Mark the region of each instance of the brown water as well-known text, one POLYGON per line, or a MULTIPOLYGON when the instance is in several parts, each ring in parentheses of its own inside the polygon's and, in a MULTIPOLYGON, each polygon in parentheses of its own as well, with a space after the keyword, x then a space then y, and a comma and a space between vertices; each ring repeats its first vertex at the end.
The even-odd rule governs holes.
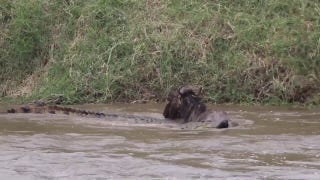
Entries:
MULTIPOLYGON (((0 179, 141 179, 320 179, 320 109, 309 110, 296 108, 220 106, 212 108, 227 110, 233 120, 240 121, 240 126, 224 130, 211 129, 189 130, 179 130, 159 125, 150 126, 146 125, 133 126, 128 123, 108 123, 108 120, 61 115, 48 115, 26 114, 0 115, 0 179)), ((132 105, 88 105, 79 107, 92 109, 98 111, 111 112, 130 113, 161 118, 163 104, 132 105)))

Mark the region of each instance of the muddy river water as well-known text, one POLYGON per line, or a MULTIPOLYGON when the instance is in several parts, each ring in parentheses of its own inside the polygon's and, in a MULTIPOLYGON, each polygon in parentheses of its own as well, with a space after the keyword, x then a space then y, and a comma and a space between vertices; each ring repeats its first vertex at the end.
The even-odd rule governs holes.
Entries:
MULTIPOLYGON (((240 121, 240 126, 224 130, 212 129, 183 130, 166 127, 142 125, 134 126, 129 123, 117 124, 111 124, 101 119, 62 115, 38 114, 0 114, 0 179, 140 179, 320 179, 320 109, 287 108, 271 107, 215 106, 211 108, 227 110, 232 119, 240 121)), ((139 105, 121 104, 119 105, 86 105, 78 106, 79 108, 107 112, 125 113, 162 118, 161 114, 164 104, 147 104, 139 105)))

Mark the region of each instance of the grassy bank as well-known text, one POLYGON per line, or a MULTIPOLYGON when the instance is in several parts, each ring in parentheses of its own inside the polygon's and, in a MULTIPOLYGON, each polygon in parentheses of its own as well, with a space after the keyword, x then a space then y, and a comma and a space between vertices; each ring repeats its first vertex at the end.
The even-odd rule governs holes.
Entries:
POLYGON ((163 100, 171 88, 185 84, 191 84, 204 87, 209 102, 253 103, 291 103, 295 102, 320 104, 320 5, 317 0, 242 0, 208 1, 185 0, 177 1, 151 0, 100 0, 96 1, 72 0, 57 1, 43 0, 0 0, 1 6, 0 71, 0 97, 22 96, 29 99, 50 98, 63 95, 66 103, 128 101, 139 99, 156 99, 163 100))

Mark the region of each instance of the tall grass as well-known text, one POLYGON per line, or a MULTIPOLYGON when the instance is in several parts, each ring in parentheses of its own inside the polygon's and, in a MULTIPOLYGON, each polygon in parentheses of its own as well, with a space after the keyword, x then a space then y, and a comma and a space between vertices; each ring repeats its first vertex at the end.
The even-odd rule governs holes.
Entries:
POLYGON ((207 1, 185 0, 178 1, 148 0, 135 1, 131 0, 120 1, 118 0, 80 1, 66 0, 62 1, 36 0, 16 1, 0 0, 2 5, 1 46, 0 66, 1 82, 0 90, 3 96, 16 94, 17 90, 27 87, 31 90, 25 95, 34 98, 46 98, 60 94, 66 97, 68 103, 129 101, 139 99, 163 100, 170 89, 185 84, 191 84, 204 87, 208 101, 215 102, 250 103, 254 102, 271 103, 288 102, 319 103, 320 73, 320 6, 317 0, 271 0, 207 1), (25 80, 31 77, 33 83, 31 87, 25 80))

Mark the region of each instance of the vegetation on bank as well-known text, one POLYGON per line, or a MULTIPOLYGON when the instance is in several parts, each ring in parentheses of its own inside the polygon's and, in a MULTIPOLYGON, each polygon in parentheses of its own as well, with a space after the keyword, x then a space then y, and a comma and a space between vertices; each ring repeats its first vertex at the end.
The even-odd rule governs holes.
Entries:
POLYGON ((205 0, 201 1, 191 0, 170 1, 162 0, 99 0, 95 1, 73 0, 52 1, 48 0, 0 0, 1 21, 0 52, 0 97, 14 97, 21 96, 30 100, 39 98, 48 99, 63 96, 66 103, 131 101, 139 99, 164 100, 168 92, 172 88, 187 84, 203 87, 210 102, 222 103, 226 102, 237 103, 291 103, 295 102, 320 104, 320 5, 318 0, 229 0, 219 1, 205 0))

